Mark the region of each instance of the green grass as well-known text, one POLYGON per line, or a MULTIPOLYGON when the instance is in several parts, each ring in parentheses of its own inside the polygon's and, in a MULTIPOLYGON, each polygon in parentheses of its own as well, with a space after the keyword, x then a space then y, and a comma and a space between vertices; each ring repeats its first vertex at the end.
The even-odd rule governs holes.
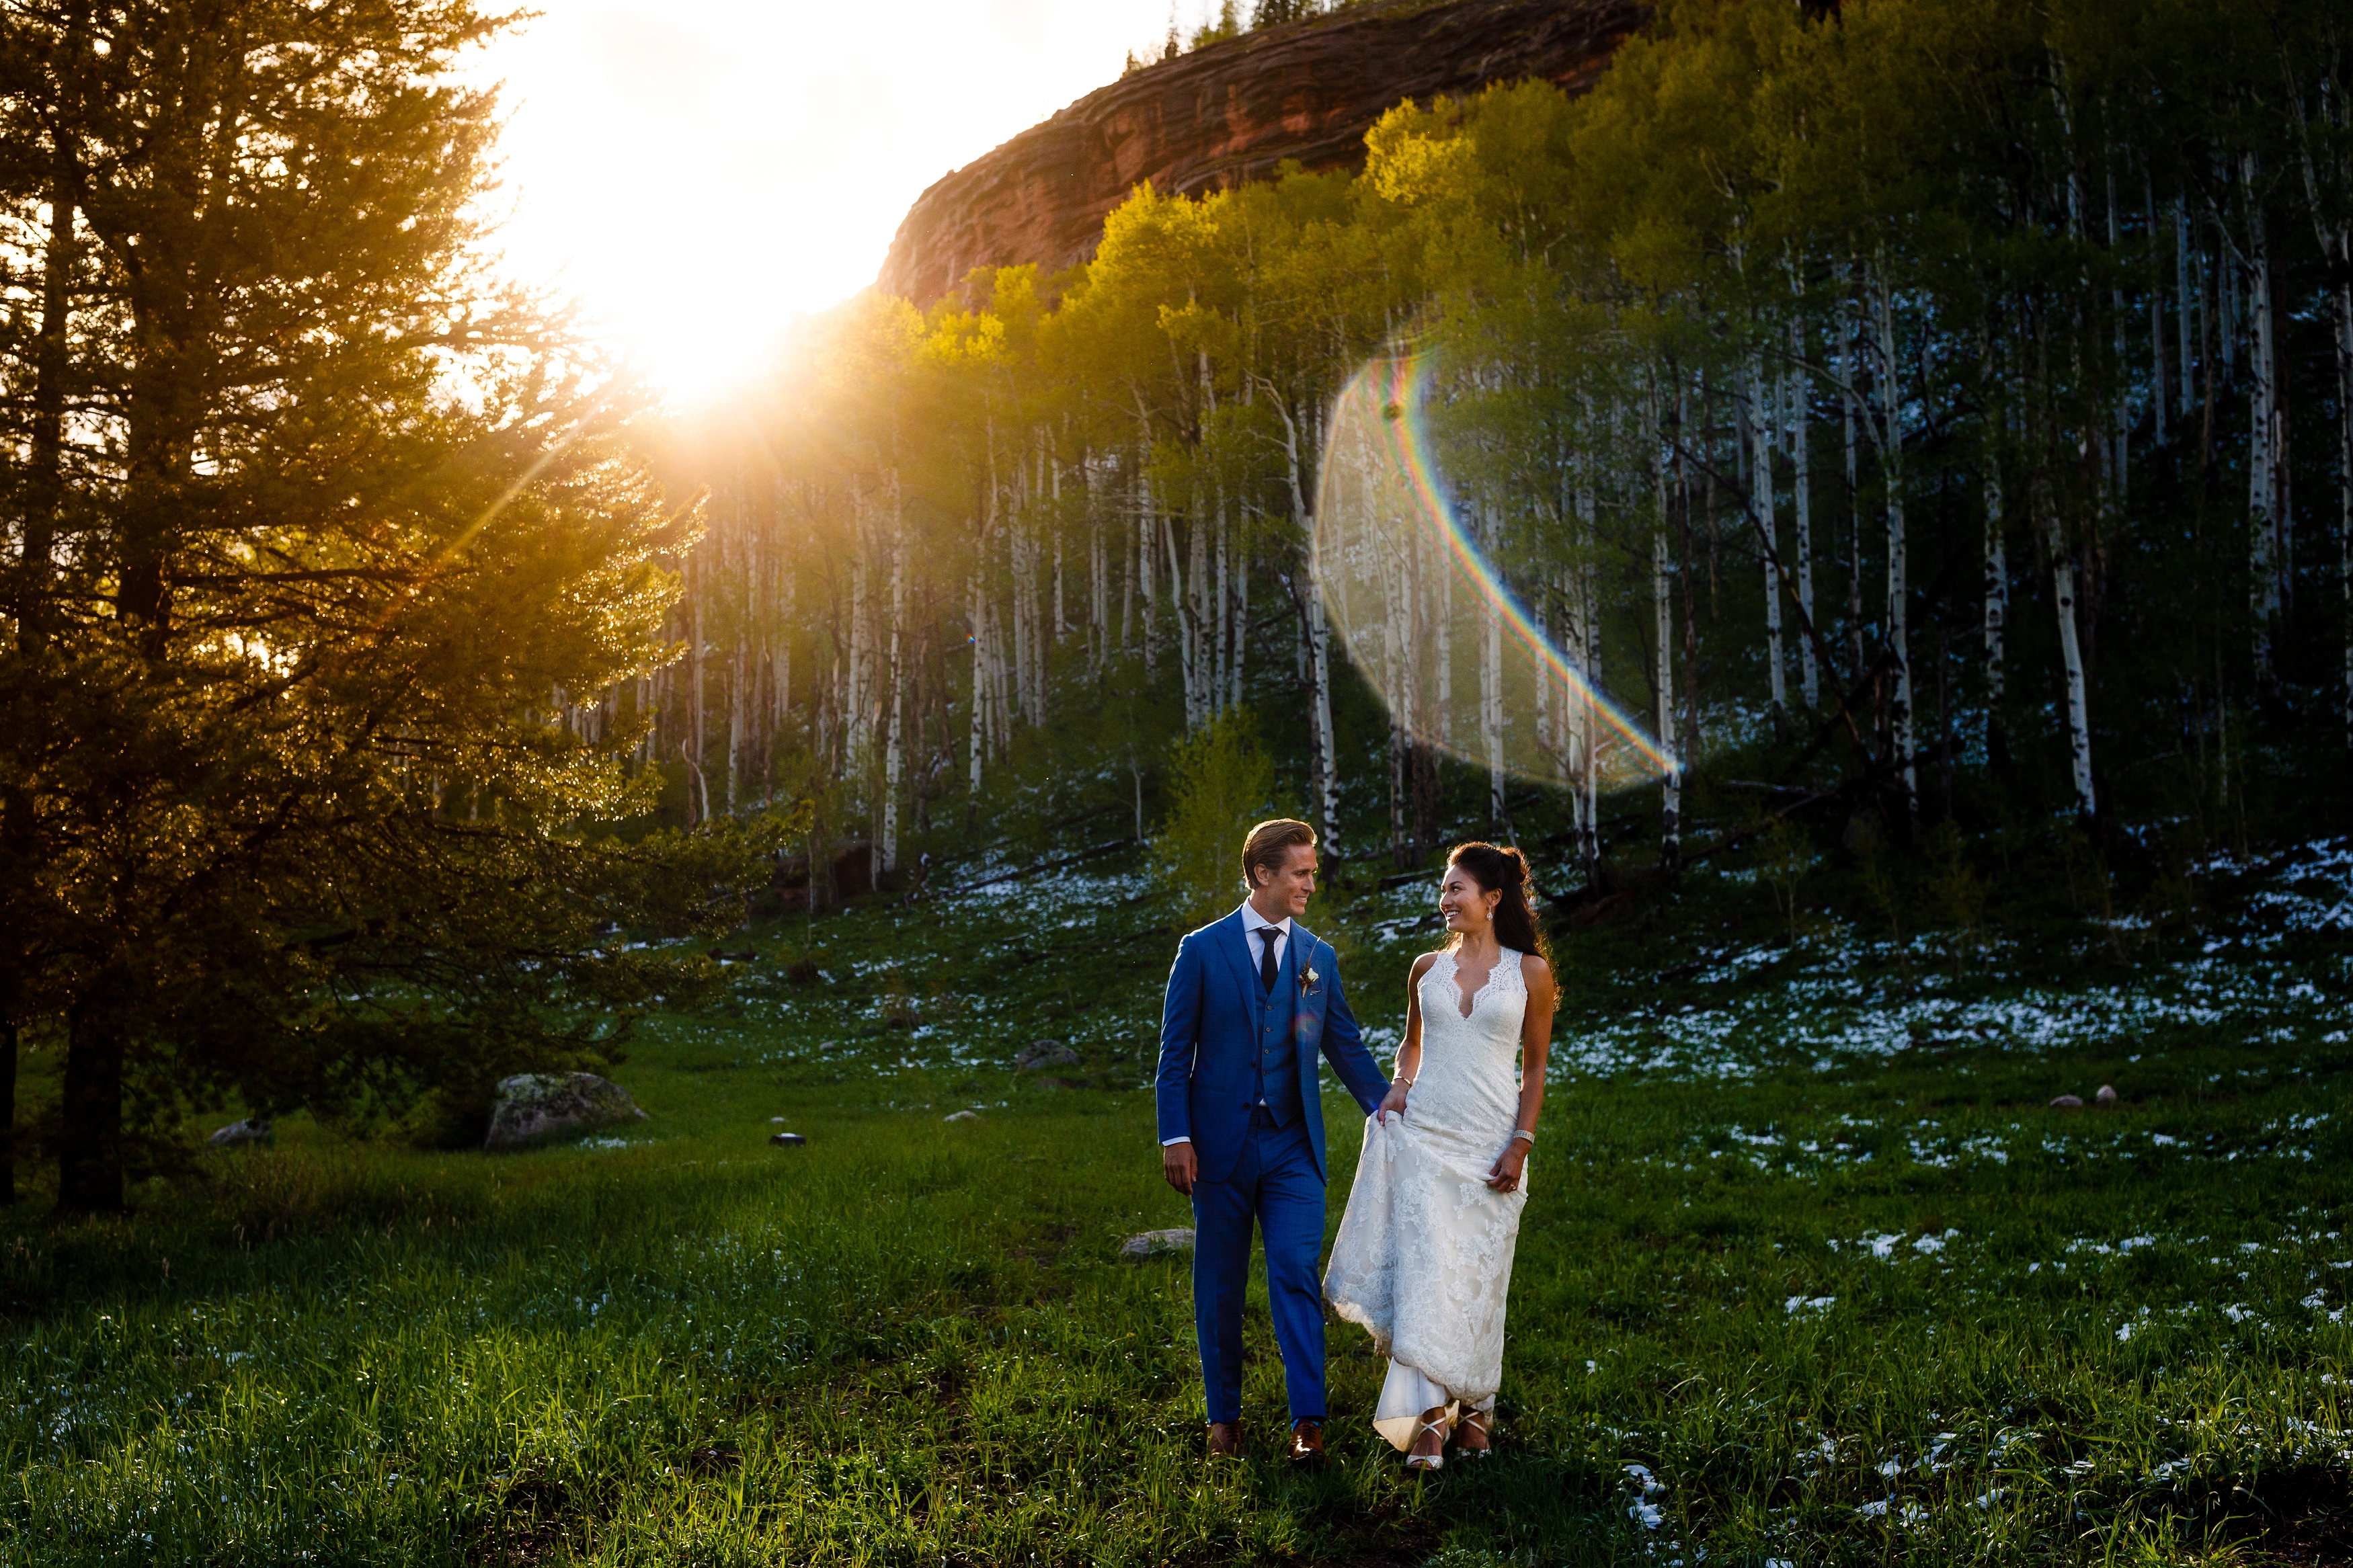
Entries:
MULTIPOLYGON (((1298 1476, 1274 1458, 1283 1394, 1261 1295, 1250 1319, 1247 1463, 1204 1464, 1186 1264, 1117 1260, 1122 1237, 1189 1220, 1157 1176, 1145 1072, 1166 939, 1151 907, 1072 874, 1010 896, 765 928, 729 1005, 654 1023, 618 1075, 652 1117, 615 1138, 499 1158, 348 1142, 296 1123, 270 1148, 202 1155, 200 1180, 143 1185, 128 1220, 57 1226, 28 1199, 0 1239, 3 1561, 16 1563, 1493 1563, 2238 1562, 2340 1560, 2348 1543, 2349 1291, 2343 948, 2251 896, 2168 951, 2118 948, 2110 927, 2041 920, 1964 946, 1821 927, 1790 952, 1757 946, 1776 920, 1760 889, 1712 876, 1564 947, 1566 1077, 1547 1102, 1513 1292, 1499 1458, 1413 1483, 1366 1424, 1382 1369, 1354 1328, 1332 1329, 1333 1464, 1298 1476), (1087 1062, 1050 1088, 1006 1070, 1012 1051, 1042 1033, 1077 1042, 1087 1062), (2043 1102, 2109 1080, 2120 1107, 2064 1113, 2043 1102), (779 961, 807 955, 828 977, 792 984, 779 961), (810 1144, 769 1148, 776 1116, 810 1144)), ((1360 1012, 1393 1024, 1395 973, 1425 938, 1409 889, 1327 900, 1360 1012)), ((1357 1135, 1335 1099, 1335 1225, 1357 1135)))

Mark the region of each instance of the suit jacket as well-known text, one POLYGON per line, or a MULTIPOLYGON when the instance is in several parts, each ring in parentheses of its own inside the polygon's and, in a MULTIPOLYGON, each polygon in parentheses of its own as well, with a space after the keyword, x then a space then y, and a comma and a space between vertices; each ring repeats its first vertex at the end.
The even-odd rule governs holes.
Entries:
POLYGON ((1389 1084, 1362 1044, 1359 1027, 1346 1003, 1334 950, 1295 921, 1271 994, 1263 992, 1240 910, 1183 937, 1167 982, 1155 1094, 1160 1139, 1190 1138, 1197 1147, 1201 1179, 1219 1182, 1230 1175, 1248 1133, 1259 1053, 1289 1008, 1303 1111, 1319 1174, 1328 1177, 1317 1055, 1329 1058, 1341 1081, 1368 1115, 1377 1107, 1389 1084))

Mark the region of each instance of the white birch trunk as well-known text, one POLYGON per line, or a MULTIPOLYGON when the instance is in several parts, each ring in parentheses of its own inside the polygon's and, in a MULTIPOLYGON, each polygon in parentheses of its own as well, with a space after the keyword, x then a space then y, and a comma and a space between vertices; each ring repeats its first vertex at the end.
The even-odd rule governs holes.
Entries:
MULTIPOLYGON (((2132 420, 2128 387, 2120 382, 2115 395, 2111 463, 2116 501, 2120 508, 2128 493, 2128 446, 2132 420)), ((2111 295, 2115 359, 2118 378, 2125 376, 2128 353, 2125 297, 2121 287, 2112 285, 2111 295)), ((2121 246, 2120 222, 2113 167, 2107 171, 2106 212, 2108 247, 2111 257, 2118 255, 2121 246)))
POLYGON ((1771 448, 1772 420, 1768 417, 1762 355, 1752 354, 1742 394, 1750 442, 1748 503, 1764 543, 1763 571, 1769 700, 1777 723, 1786 713, 1788 707, 1780 574, 1780 551, 1771 448))
POLYGON ((976 565, 970 579, 968 618, 973 653, 969 720, 968 787, 972 799, 976 802, 982 786, 987 730, 985 712, 987 698, 987 657, 984 607, 984 566, 976 565))
MULTIPOLYGON (((2169 445, 2170 385, 2173 369, 2168 365, 2165 329, 2166 289, 2154 276, 2148 292, 2149 348, 2151 367, 2151 403, 2156 444, 2160 447, 2169 445)), ((2152 251, 2158 244, 2159 210, 2154 197, 2153 179, 2144 163, 2144 202, 2147 240, 2152 251)))
POLYGON ((2201 294, 2193 289, 2192 251, 2186 203, 2179 197, 2172 204, 2175 242, 2177 314, 2177 348, 2179 414, 2187 430, 2195 411, 2191 367, 2193 361, 2193 310, 2201 294))
POLYGON ((1092 678, 1101 678, 1107 656, 1108 623, 1107 562, 1100 517, 1090 503, 1089 515, 1088 670, 1092 678))
MULTIPOLYGON (((1481 731, 1489 774, 1491 822, 1499 833, 1509 835, 1504 738, 1502 616, 1493 598, 1482 594, 1478 599, 1481 611, 1481 731)), ((1492 510, 1482 506, 1481 545, 1491 563, 1498 558, 1498 521, 1492 510)), ((1444 570, 1442 562, 1440 579, 1451 599, 1451 573, 1444 570)))
POLYGON ((1985 511, 1983 619, 1989 725, 2005 695, 2006 668, 2006 626, 2009 601, 2004 531, 2004 499, 1999 453, 1989 446, 1985 454, 1983 489, 1985 511))
MULTIPOLYGON (((1808 388, 1803 369, 1787 376, 1785 438, 1791 461, 1795 565, 1798 601, 1810 634, 1800 638, 1800 675, 1802 700, 1810 711, 1819 706, 1820 672, 1816 640, 1818 633, 1812 569, 1814 556, 1810 513, 1810 459, 1808 388)), ((1802 362, 1805 348, 1802 326, 1792 321, 1792 352, 1802 362)))
POLYGON ((1670 754, 1662 778, 1662 861, 1671 868, 1680 863, 1680 762, 1673 754, 1674 722, 1672 662, 1674 626, 1672 603, 1669 468, 1662 450, 1658 428, 1657 391, 1654 385, 1649 408, 1648 431, 1656 483, 1656 513, 1653 531, 1652 579, 1655 638, 1654 682, 1657 703, 1657 732, 1662 751, 1670 754))
POLYGON ((2250 429, 2248 448, 2250 606, 2253 653, 2257 672, 2268 676, 2273 667, 2273 635, 2282 609, 2279 486, 2275 462, 2279 443, 2274 323, 2268 266, 2267 228, 2257 182, 2258 165, 2253 153, 2242 154, 2240 177, 2248 209, 2249 252, 2246 258, 2251 359, 2250 429))
POLYGON ((1231 596, 1229 521, 1222 495, 1217 504, 1214 542, 1214 605, 1205 627, 1211 647, 1212 687, 1207 706, 1213 716, 1223 711, 1229 681, 1230 663, 1234 647, 1230 616, 1231 596))
POLYGON ((1874 268, 1874 289, 1882 374, 1878 378, 1884 438, 1881 448, 1886 489, 1887 539, 1888 647, 1894 676, 1894 698, 1890 709, 1891 746, 1900 771, 1908 809, 1916 811, 1916 784, 1913 742, 1913 685, 1908 656, 1908 595, 1905 482, 1900 382, 1891 291, 1883 268, 1874 268))
POLYGON ((2092 752, 2088 724, 2087 691, 2075 613, 2076 580, 2073 563, 2065 539, 2053 519, 2049 529, 2053 580, 2054 603, 2060 638, 2071 744, 2071 768, 2079 813, 2088 822, 2097 815, 2092 773, 2092 752))
MULTIPOLYGON (((1420 593, 1436 597, 1428 626, 1435 649, 1434 679, 1434 726, 1440 742, 1451 748, 1455 739, 1452 700, 1451 576, 1441 560, 1434 572, 1418 573, 1416 582, 1420 593)), ((1412 657, 1409 644, 1407 657, 1412 657)))
POLYGON ((1053 534, 1052 583, 1053 638, 1058 643, 1067 637, 1071 629, 1065 612, 1064 533, 1061 506, 1061 464, 1048 452, 1043 457, 1049 474, 1049 523, 1053 534))
MULTIPOLYGON (((1156 553, 1160 547, 1160 527, 1149 477, 1139 478, 1139 527, 1137 542, 1140 565, 1141 632, 1147 682, 1155 673, 1157 640, 1155 633, 1156 571, 1156 553)), ((1148 444, 1143 450, 1148 454, 1148 444)))
MULTIPOLYGON (((1303 639, 1311 714, 1311 789, 1315 828, 1326 852, 1337 858, 1338 784, 1331 706, 1330 639, 1323 596, 1321 557, 1323 543, 1310 502, 1302 434, 1288 400, 1270 384, 1271 401, 1283 425, 1283 454, 1293 513, 1302 528, 1305 543, 1305 584, 1302 597, 1303 639)), ((1239 665, 1237 660, 1237 700, 1239 697, 1239 665)))
MULTIPOLYGON (((694 783, 702 784, 704 750, 704 723, 703 589, 707 579, 699 551, 691 587, 690 639, 691 651, 690 683, 692 710, 690 725, 691 745, 688 760, 694 783)), ((699 813, 691 790, 687 814, 690 826, 707 819, 709 812, 707 785, 702 790, 699 813)))
POLYGON ((1311 546, 1308 558, 1307 630, 1314 748, 1316 755, 1314 795, 1319 820, 1315 825, 1327 852, 1338 857, 1337 826, 1338 798, 1337 764, 1332 712, 1330 665, 1331 645, 1323 600, 1320 569, 1315 550, 1311 546))
POLYGON ((1847 303, 1842 300, 1838 312, 1838 329, 1841 338, 1837 362, 1842 407, 1844 469, 1849 521, 1849 568, 1847 575, 1847 611, 1850 654, 1855 678, 1859 679, 1864 668, 1862 575, 1861 544, 1862 523, 1859 496, 1859 399, 1855 385, 1854 323, 1849 319, 1847 303))
POLYGON ((1250 562, 1248 549, 1238 543, 1234 552, 1233 596, 1230 618, 1231 652, 1229 666, 1229 685, 1226 700, 1228 707, 1240 707, 1243 697, 1245 656, 1250 645, 1248 631, 1248 612, 1250 562))
POLYGON ((903 551, 895 538, 892 546, 891 602, 887 673, 889 701, 880 850, 880 870, 886 874, 897 870, 900 825, 900 805, 903 763, 904 680, 902 657, 906 593, 903 551))
POLYGON ((1589 483, 1579 487, 1577 504, 1580 531, 1580 563, 1569 579, 1571 596, 1569 613, 1576 630, 1576 658, 1586 690, 1572 694, 1570 708, 1577 803, 1574 814, 1579 857, 1588 886, 1598 880, 1599 867, 1598 798, 1601 767, 1599 729, 1591 694, 1599 690, 1601 679, 1599 611, 1590 563, 1598 546, 1597 495, 1589 483))

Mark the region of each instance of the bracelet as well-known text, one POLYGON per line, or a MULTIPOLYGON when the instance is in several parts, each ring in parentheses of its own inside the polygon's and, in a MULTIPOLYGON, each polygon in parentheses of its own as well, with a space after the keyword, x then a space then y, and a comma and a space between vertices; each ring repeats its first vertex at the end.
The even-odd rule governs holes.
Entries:
POLYGON ((1531 1129, 1516 1128, 1513 1136, 1513 1141, 1525 1140, 1532 1146, 1535 1140, 1535 1132, 1531 1129))
POLYGON ((1393 1079, 1393 1084, 1400 1083, 1409 1088, 1412 1087, 1416 1079, 1409 1078, 1399 1078, 1393 1079))

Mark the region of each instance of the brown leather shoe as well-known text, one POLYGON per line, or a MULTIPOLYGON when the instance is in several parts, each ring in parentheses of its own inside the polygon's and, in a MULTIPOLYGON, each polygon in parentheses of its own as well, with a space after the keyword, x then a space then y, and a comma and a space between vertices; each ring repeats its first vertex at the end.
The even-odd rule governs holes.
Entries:
POLYGON ((1293 1423, 1287 1457, 1293 1464, 1311 1464, 1322 1462, 1325 1456, 1322 1423, 1314 1419, 1303 1419, 1293 1423))
POLYGON ((1231 1458, 1239 1455, 1241 1442, 1241 1429, 1240 1422, 1227 1423, 1212 1422, 1208 1425, 1208 1451, 1211 1458, 1231 1458))

